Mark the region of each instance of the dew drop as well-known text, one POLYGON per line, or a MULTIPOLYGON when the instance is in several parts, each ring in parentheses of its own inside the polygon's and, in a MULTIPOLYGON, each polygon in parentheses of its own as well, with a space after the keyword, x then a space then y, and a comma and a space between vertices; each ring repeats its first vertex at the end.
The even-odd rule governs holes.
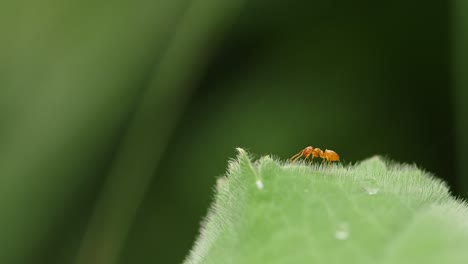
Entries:
POLYGON ((335 238, 338 240, 347 240, 349 236, 350 232, 349 225, 346 223, 342 223, 338 225, 336 230, 335 231, 335 238))
POLYGON ((261 180, 257 180, 256 183, 256 185, 259 190, 263 189, 264 185, 263 187, 263 184, 261 180))
POLYGON ((362 181, 361 180, 361 185, 364 190, 366 191, 368 195, 377 195, 380 190, 379 186, 378 188, 377 182, 373 179, 368 178, 370 179, 366 179, 362 181))
POLYGON ((368 190, 367 188, 367 193, 370 195, 376 195, 379 191, 379 189, 377 188, 369 188, 368 190))

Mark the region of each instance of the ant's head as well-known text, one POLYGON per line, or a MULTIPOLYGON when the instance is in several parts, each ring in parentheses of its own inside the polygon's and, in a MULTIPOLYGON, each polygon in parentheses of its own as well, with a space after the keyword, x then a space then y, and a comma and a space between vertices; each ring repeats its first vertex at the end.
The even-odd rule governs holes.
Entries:
POLYGON ((306 156, 309 155, 314 152, 314 148, 311 146, 306 147, 304 150, 303 148, 302 154, 306 156))

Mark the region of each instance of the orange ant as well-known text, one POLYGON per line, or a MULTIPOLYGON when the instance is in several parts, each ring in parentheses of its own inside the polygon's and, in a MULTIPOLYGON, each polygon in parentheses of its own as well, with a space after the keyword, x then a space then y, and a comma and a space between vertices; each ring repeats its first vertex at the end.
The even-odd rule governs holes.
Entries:
POLYGON ((315 157, 320 157, 320 152, 323 152, 318 148, 313 148, 312 146, 308 146, 292 157, 289 159, 292 161, 296 161, 300 158, 304 156, 306 161, 310 156, 311 162, 312 162, 315 157))
POLYGON ((311 146, 308 146, 290 158, 291 161, 296 161, 300 158, 302 157, 306 158, 303 160, 307 160, 307 158, 310 158, 310 162, 312 163, 314 158, 316 157, 320 157, 324 162, 325 160, 330 164, 335 161, 339 161, 339 156, 335 151, 326 149, 323 151, 319 148, 315 148, 311 146))

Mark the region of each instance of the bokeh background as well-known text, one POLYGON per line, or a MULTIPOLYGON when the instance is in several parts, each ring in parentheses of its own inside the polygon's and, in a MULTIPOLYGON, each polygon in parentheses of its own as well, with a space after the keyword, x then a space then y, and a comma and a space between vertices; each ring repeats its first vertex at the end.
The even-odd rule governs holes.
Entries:
POLYGON ((199 225, 210 203, 216 178, 224 173, 228 160, 235 156, 235 147, 244 147, 258 156, 270 154, 284 161, 307 145, 336 150, 347 164, 378 154, 405 163, 414 163, 447 181, 455 195, 468 198, 468 15, 468 1, 436 1, 390 1, 230 0, 133 0, 60 0, 5 0, 0 2, 0 263, 181 263, 196 237, 199 225))

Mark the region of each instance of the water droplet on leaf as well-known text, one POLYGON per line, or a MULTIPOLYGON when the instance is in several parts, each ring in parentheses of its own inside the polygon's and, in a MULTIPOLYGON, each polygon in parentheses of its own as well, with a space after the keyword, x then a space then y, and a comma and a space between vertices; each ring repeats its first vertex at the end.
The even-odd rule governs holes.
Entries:
POLYGON ((370 178, 368 179, 364 179, 361 183, 362 188, 366 191, 368 195, 376 195, 380 190, 376 181, 376 180, 370 178))
POLYGON ((261 188, 262 190, 264 186, 263 185, 263 184, 261 180, 257 180, 256 183, 257 188, 261 190, 261 188))
POLYGON ((337 227, 336 231, 335 232, 335 238, 338 240, 344 240, 348 239, 350 232, 349 225, 346 223, 340 223, 337 227))

